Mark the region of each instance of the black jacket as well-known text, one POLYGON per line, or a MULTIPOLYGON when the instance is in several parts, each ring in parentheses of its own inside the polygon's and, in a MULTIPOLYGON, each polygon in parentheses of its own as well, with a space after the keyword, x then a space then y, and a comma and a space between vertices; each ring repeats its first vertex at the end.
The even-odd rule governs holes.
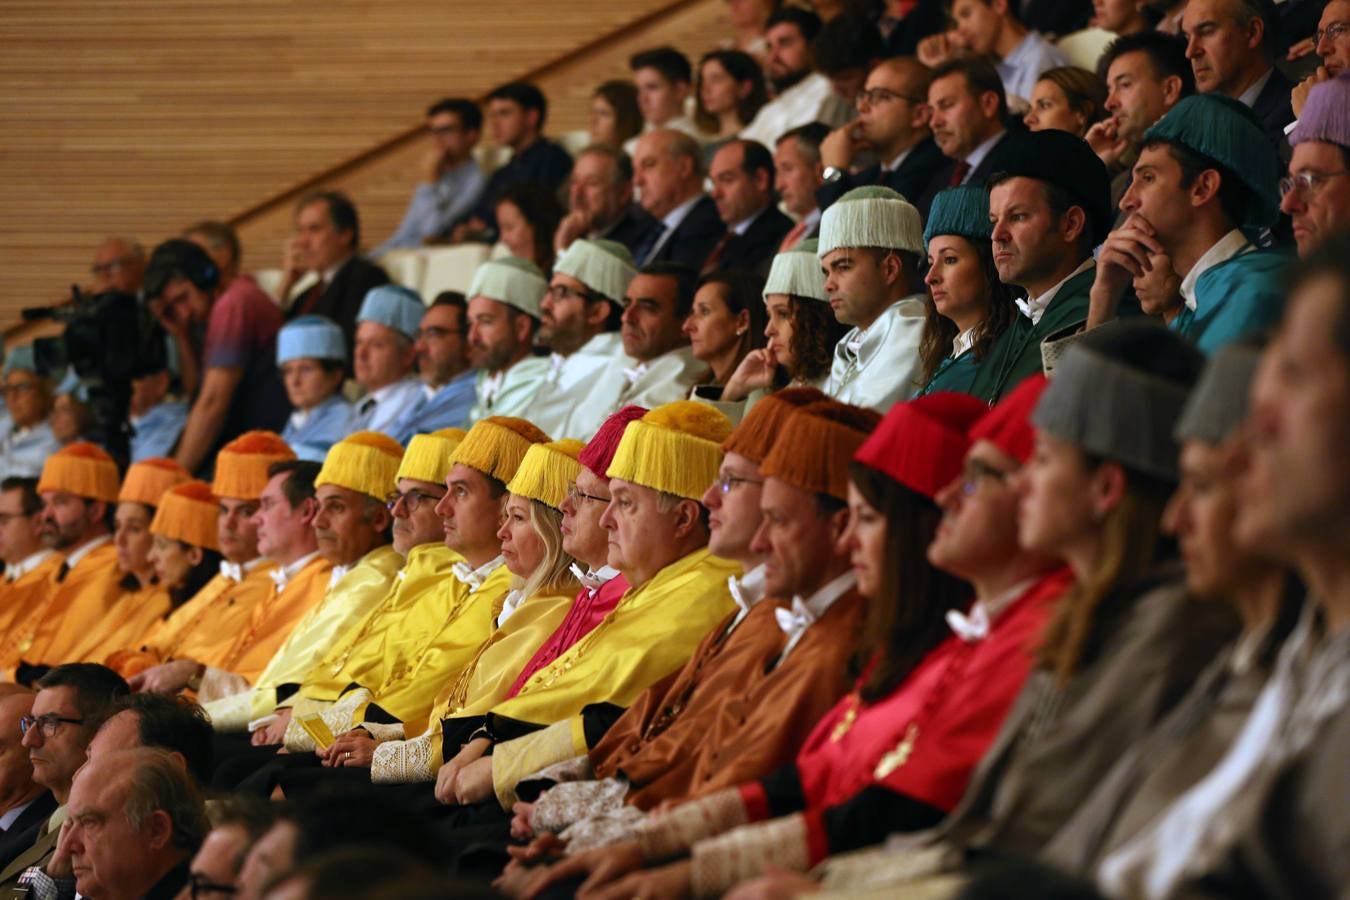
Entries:
POLYGON ((926 220, 933 196, 948 184, 952 163, 940 151, 932 138, 928 137, 914 147, 896 170, 883 172, 880 165, 874 165, 855 174, 845 174, 836 181, 823 184, 816 192, 818 205, 823 210, 848 191, 864 185, 881 185, 894 189, 917 207, 922 217, 926 220))
POLYGON ((654 262, 678 262, 700 270, 726 230, 712 199, 705 195, 698 201, 656 252, 645 259, 638 260, 639 266, 654 262))
POLYGON ((767 277, 768 268, 782 241, 794 225, 793 221, 774 206, 770 206, 754 219, 743 234, 731 237, 724 246, 715 266, 716 270, 735 270, 758 273, 767 277))

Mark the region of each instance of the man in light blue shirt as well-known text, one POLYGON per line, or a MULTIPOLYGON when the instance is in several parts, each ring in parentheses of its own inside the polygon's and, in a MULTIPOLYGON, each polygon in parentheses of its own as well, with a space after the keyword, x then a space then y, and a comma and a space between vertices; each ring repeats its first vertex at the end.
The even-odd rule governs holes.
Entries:
POLYGON ((955 0, 951 5, 952 31, 925 38, 918 46, 919 60, 932 68, 957 55, 992 56, 1003 82, 1009 105, 1016 113, 1027 107, 1035 83, 1046 70, 1069 64, 1068 57, 1042 36, 1019 21, 1013 4, 1008 0, 955 0))
POLYGON ((448 231, 451 224, 467 215, 474 208, 488 181, 471 155, 481 132, 482 114, 475 102, 460 98, 439 100, 427 110, 427 120, 432 146, 426 157, 424 181, 417 186, 401 222, 393 235, 371 254, 377 256, 394 249, 420 247, 448 231))
POLYGON ((47 457, 58 450, 60 445, 54 436, 48 420, 52 402, 51 381, 38 372, 32 344, 14 348, 9 354, 3 368, 3 392, 12 425, 0 440, 0 479, 17 476, 38 477, 47 457))
POLYGON ((426 306, 415 292, 397 285, 384 285, 371 289, 366 295, 356 318, 357 323, 353 363, 355 379, 367 394, 357 402, 353 430, 374 430, 390 434, 395 421, 422 396, 422 385, 412 370, 415 362, 414 341, 426 306))
POLYGON ((470 367, 467 354, 467 304, 463 294, 447 290, 437 296, 422 318, 414 343, 419 375, 422 381, 421 396, 398 417, 387 433, 406 446, 414 435, 452 427, 464 427, 475 400, 476 371, 470 367))

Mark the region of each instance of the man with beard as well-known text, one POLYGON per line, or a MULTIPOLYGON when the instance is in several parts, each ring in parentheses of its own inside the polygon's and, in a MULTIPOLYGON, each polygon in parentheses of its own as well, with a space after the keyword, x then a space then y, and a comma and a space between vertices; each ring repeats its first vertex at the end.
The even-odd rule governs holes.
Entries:
POLYGON ((540 303, 548 288, 544 275, 534 263, 517 256, 485 262, 476 272, 468 294, 469 360, 478 370, 475 387, 476 400, 468 419, 474 424, 488 416, 519 416, 529 404, 549 372, 549 360, 532 356, 533 340, 541 316, 540 303))
POLYGON ((751 123, 740 132, 739 137, 773 147, 780 136, 791 129, 816 120, 835 128, 852 117, 847 102, 834 91, 829 79, 815 69, 811 44, 821 28, 821 21, 813 12, 795 7, 785 7, 770 15, 765 28, 765 38, 769 48, 765 68, 776 98, 761 108, 751 123))

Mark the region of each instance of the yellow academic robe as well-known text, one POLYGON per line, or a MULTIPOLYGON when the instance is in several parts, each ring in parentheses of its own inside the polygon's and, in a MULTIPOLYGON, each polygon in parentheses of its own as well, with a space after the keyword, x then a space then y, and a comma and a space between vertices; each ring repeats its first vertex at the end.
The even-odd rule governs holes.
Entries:
POLYGON ((257 681, 273 655, 287 639, 298 621, 320 603, 326 593, 333 566, 322 554, 316 554, 279 589, 274 581, 266 595, 254 605, 246 627, 236 634, 235 640, 216 667, 235 674, 252 684, 257 681))
POLYGON ((384 545, 371 551, 354 564, 328 591, 318 605, 305 615, 270 660, 253 688, 204 704, 217 731, 243 731, 249 722, 271 714, 277 703, 276 689, 282 685, 299 683, 319 655, 326 650, 337 637, 361 621, 387 594, 404 558, 389 545, 384 545))
POLYGON ((405 652, 414 652, 423 645, 448 613, 453 598, 439 590, 447 581, 457 583, 452 574, 453 566, 464 558, 439 542, 412 548, 388 595, 359 625, 341 636, 309 670, 292 702, 281 704, 295 707, 297 716, 312 701, 318 701, 314 709, 337 699, 349 685, 370 680, 378 684, 385 676, 388 666, 395 665, 405 652))
POLYGON ((400 722, 423 722, 439 689, 472 661, 481 645, 492 635, 513 576, 500 562, 475 590, 450 574, 419 607, 423 610, 442 610, 437 621, 424 614, 412 617, 420 623, 421 631, 408 631, 407 640, 387 645, 394 650, 377 670, 385 673, 382 681, 359 680, 332 702, 303 701, 294 704, 294 715, 284 742, 292 753, 312 748, 312 742, 297 720, 318 711, 335 735, 362 723, 372 702, 400 722))
POLYGON ((172 604, 168 591, 157 584, 152 583, 133 590, 125 590, 108 615, 85 635, 84 639, 72 650, 68 661, 104 663, 111 654, 124 647, 135 645, 170 612, 172 604))
POLYGON ((442 763, 441 719, 475 710, 485 711, 503 700, 520 672, 561 624, 577 595, 576 586, 573 582, 566 591, 536 594, 524 601, 507 620, 483 642, 473 660, 458 675, 445 682, 432 703, 429 725, 423 716, 394 727, 370 722, 363 725, 379 739, 392 738, 377 746, 372 767, 372 780, 376 783, 400 783, 433 780, 442 763), (416 734, 420 724, 421 734, 408 740, 397 739, 409 734, 416 734))
POLYGON ((62 579, 57 571, 47 587, 53 593, 32 638, 28 650, 23 653, 23 659, 30 662, 52 665, 76 661, 71 655, 87 632, 110 614, 124 591, 121 582, 123 574, 118 568, 116 548, 110 540, 88 552, 62 579))
POLYGON ((6 617, 0 632, 4 637, 0 642, 0 671, 10 680, 33 638, 53 595, 49 586, 65 558, 59 553, 53 552, 35 567, 13 582, 0 585, 0 603, 6 617))
POLYGON ((215 576, 192 598, 152 630, 145 640, 144 649, 159 662, 175 659, 192 659, 209 666, 219 667, 219 663, 238 635, 247 625, 254 606, 273 588, 271 572, 276 566, 269 561, 261 561, 237 583, 222 575, 215 576))
POLYGON ((613 612, 551 664, 534 674, 514 697, 494 706, 488 713, 488 729, 495 734, 541 728, 511 741, 498 739, 492 751, 494 791, 506 810, 515 800, 515 784, 522 778, 547 766, 587 753, 583 708, 591 704, 606 704, 626 708, 647 688, 684 665, 707 633, 735 608, 727 586, 728 578, 742 574, 738 564, 712 556, 704 547, 668 565, 645 584, 627 591, 613 612))

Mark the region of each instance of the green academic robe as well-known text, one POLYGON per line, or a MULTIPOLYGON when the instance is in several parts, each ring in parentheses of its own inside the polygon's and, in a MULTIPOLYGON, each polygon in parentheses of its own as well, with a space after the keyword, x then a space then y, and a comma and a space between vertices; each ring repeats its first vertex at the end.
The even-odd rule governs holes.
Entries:
POLYGON ((1195 282, 1196 309, 1184 305, 1170 326, 1192 341, 1206 354, 1212 354, 1225 345, 1278 324, 1283 312, 1286 286, 1285 272, 1293 257, 1286 250, 1273 248, 1253 250, 1231 258, 1203 272, 1195 282))
POLYGON ((958 356, 944 358, 934 373, 916 396, 923 396, 934 392, 948 391, 970 394, 984 360, 976 361, 974 349, 968 349, 958 356))

